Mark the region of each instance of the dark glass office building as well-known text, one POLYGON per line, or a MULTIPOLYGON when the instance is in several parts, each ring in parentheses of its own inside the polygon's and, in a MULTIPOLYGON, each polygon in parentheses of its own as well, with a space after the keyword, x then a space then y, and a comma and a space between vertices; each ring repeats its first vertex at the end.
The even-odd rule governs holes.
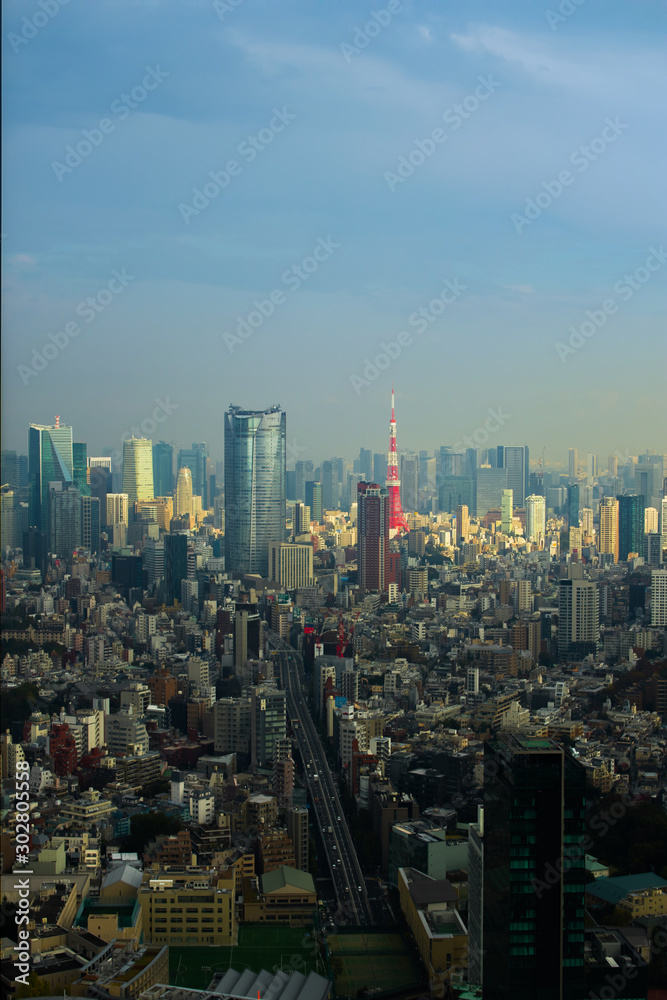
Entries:
POLYGON ((578 484, 572 484, 567 486, 567 509, 568 527, 579 528, 580 496, 580 489, 578 484))
POLYGON ((644 495, 628 495, 617 497, 619 505, 619 561, 626 561, 630 552, 643 555, 644 547, 644 521, 646 504, 644 495))
POLYGON ((173 446, 163 441, 155 444, 152 449, 153 463, 154 492, 156 497, 164 497, 172 494, 174 489, 173 454, 173 446))
POLYGON ((265 578, 268 574, 268 547, 270 541, 283 541, 285 537, 286 499, 286 414, 278 405, 263 411, 248 411, 232 405, 225 417, 225 567, 229 572, 258 574, 265 578))
POLYGON ((28 439, 29 479, 30 491, 30 509, 29 516, 30 524, 45 532, 49 531, 49 482, 60 482, 64 489, 73 485, 73 454, 72 427, 62 425, 58 422, 53 426, 29 424, 28 439))
POLYGON ((170 607, 175 600, 181 601, 181 581, 187 577, 187 554, 188 536, 184 534, 164 534, 164 575, 165 601, 170 607))
POLYGON ((322 520, 323 503, 322 502, 322 484, 318 481, 307 480, 305 483, 305 504, 310 507, 311 520, 319 524, 322 520))
POLYGON ((584 980, 584 888, 587 878, 584 867, 585 813, 585 775, 583 767, 554 741, 507 734, 485 746, 483 921, 484 954, 482 975, 484 1000, 576 1000, 587 995, 584 980))

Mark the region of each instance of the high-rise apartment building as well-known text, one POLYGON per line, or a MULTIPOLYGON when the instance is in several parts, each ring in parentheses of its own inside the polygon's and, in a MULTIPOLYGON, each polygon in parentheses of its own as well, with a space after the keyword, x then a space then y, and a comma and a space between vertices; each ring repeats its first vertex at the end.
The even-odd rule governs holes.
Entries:
POLYGON ((503 489, 501 495, 501 531, 505 534, 511 533, 513 525, 513 490, 509 489, 503 489))
POLYGON ((526 498, 526 538, 538 545, 542 545, 544 541, 546 529, 546 502, 544 497, 537 495, 533 495, 526 498))
POLYGON ((225 544, 226 570, 235 573, 257 573, 264 577, 268 574, 269 541, 284 539, 286 512, 286 414, 277 406, 261 411, 249 411, 232 405, 225 417, 225 544))
POLYGON ((388 492, 377 484, 358 483, 357 539, 358 580, 361 590, 382 591, 386 590, 386 575, 389 551, 389 535, 390 513, 388 492))
POLYGON ((301 535, 310 533, 311 525, 311 512, 309 506, 301 502, 297 502, 294 507, 293 522, 293 533, 295 537, 301 535))
POLYGON ((483 868, 483 992, 485 1000, 579 1000, 587 995, 584 984, 584 887, 588 879, 584 865, 586 784, 584 768, 555 741, 507 735, 485 745, 483 868))
POLYGON ((644 533, 657 533, 658 531, 659 517, 657 508, 651 507, 646 507, 644 514, 644 533))
POLYGON ((176 516, 181 516, 185 514, 189 514, 192 522, 194 520, 193 503, 193 487, 191 470, 187 467, 181 467, 178 472, 176 492, 176 516))
POLYGON ((286 739, 286 696, 285 691, 271 688, 267 686, 260 686, 251 688, 251 762, 253 766, 263 767, 272 766, 275 756, 275 749, 278 742, 286 739))
POLYGON ((603 554, 612 554, 613 562, 617 564, 619 557, 619 505, 618 500, 612 497, 605 497, 601 500, 599 509, 600 517, 599 552, 603 554))
POLYGON ((128 524, 129 514, 129 499, 127 493, 115 494, 110 493, 106 495, 106 524, 110 525, 117 524, 128 524))
POLYGON ((599 593, 596 583, 582 579, 569 579, 559 580, 559 592, 558 655, 560 660, 577 659, 595 651, 599 630, 599 593))
POLYGON ((462 504, 457 506, 456 511, 456 536, 457 544, 460 545, 468 541, 470 535, 469 522, 469 511, 467 505, 462 504))
POLYGON ((154 495, 157 497, 163 497, 171 494, 174 489, 173 454, 173 446, 163 441, 153 444, 153 475, 154 495))
POLYGON ((149 439, 132 437, 124 442, 123 453, 122 492, 127 494, 130 508, 135 501, 147 499, 154 497, 153 480, 153 470, 152 443, 149 439))
POLYGON ((313 546, 307 544, 270 541, 269 546, 269 560, 268 579, 278 582, 287 592, 300 588, 311 586, 314 578, 313 561, 313 546))
POLYGON ((664 569, 652 570, 651 585, 651 625, 660 628, 667 628, 667 570, 664 569))
POLYGON ((296 868, 303 871, 308 871, 308 809, 302 806, 293 806, 287 810, 287 831, 293 846, 296 868))
POLYGON ((30 495, 30 506, 29 515, 30 525, 44 532, 48 531, 49 513, 48 506, 50 482, 59 482, 66 488, 73 485, 73 452, 72 427, 60 424, 59 416, 54 425, 30 424, 28 434, 28 464, 30 495))
POLYGON ((630 553, 643 554, 643 546, 645 497, 641 495, 625 495, 617 497, 619 508, 619 561, 626 561, 630 553))

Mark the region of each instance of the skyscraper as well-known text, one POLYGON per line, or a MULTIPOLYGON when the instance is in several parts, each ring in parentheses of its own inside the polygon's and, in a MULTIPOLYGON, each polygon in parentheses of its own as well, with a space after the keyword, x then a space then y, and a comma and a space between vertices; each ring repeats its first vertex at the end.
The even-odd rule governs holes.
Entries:
POLYGON ((264 411, 250 411, 231 405, 225 419, 225 544, 226 570, 237 573, 258 573, 264 577, 268 575, 268 546, 270 541, 285 539, 286 497, 286 414, 276 405, 264 411))
POLYGON ((586 783, 584 768, 555 741, 507 735, 485 745, 483 884, 483 996, 487 1000, 577 1000, 587 995, 584 984, 584 886, 587 880, 584 865, 586 783))
POLYGON ((578 479, 578 452, 576 448, 570 448, 568 455, 568 476, 571 481, 578 479))
POLYGON ((132 437, 124 442, 123 453, 122 492, 128 495, 130 511, 135 501, 154 497, 153 476, 152 443, 149 439, 132 437))
POLYGON ((73 454, 73 485, 81 492, 82 496, 91 496, 91 491, 88 483, 87 460, 87 444, 75 442, 72 446, 73 454))
POLYGON ((57 481, 50 484, 49 493, 49 549, 63 559, 72 557, 73 550, 82 544, 82 500, 80 491, 72 486, 64 487, 61 482, 57 481))
POLYGON ((667 570, 664 569, 652 570, 651 587, 651 625, 661 628, 667 628, 667 570))
POLYGON ((305 491, 306 505, 310 508, 312 521, 318 523, 322 523, 323 517, 322 484, 318 481, 307 480, 305 484, 305 491))
POLYGON ((600 554, 612 554, 613 562, 617 564, 619 557, 619 505, 618 500, 612 497, 604 497, 600 503, 600 526, 599 549, 600 554))
POLYGON ((643 554, 643 546, 645 497, 641 495, 626 495, 617 497, 619 508, 619 561, 626 561, 630 553, 643 554))
POLYGON ((469 511, 467 505, 458 505, 456 509, 456 540, 458 545, 468 541, 469 535, 469 511))
POLYGON ((582 579, 560 579, 558 605, 559 611, 558 634, 558 660, 579 659, 595 651, 599 630, 599 594, 597 585, 593 582, 582 579))
POLYGON ((512 531, 513 521, 513 491, 510 489, 503 489, 501 496, 501 530, 504 534, 508 534, 512 531))
POLYGON ((357 541, 358 579, 361 590, 380 591, 386 590, 386 573, 389 551, 390 503, 387 491, 375 483, 358 483, 357 541))
POLYGON ((92 553, 98 553, 100 546, 100 502, 98 498, 87 495, 83 495, 81 499, 82 507, 82 543, 84 547, 92 553))
POLYGON ((413 513, 419 510, 418 492, 419 472, 419 458, 417 454, 411 453, 402 454, 401 461, 401 476, 400 480, 401 488, 401 502, 403 510, 413 513))
POLYGON ((579 484, 572 484, 567 487, 567 508, 568 526, 578 528, 579 526, 579 511, 580 507, 579 484))
POLYGON ((528 446, 504 446, 504 453, 503 466, 507 471, 507 487, 513 490, 514 503, 518 507, 523 507, 528 487, 528 446))
POLYGON ((507 470, 483 466, 476 470, 476 497, 475 512, 478 517, 483 517, 491 510, 501 508, 502 496, 507 484, 507 470))
POLYGON ((193 443, 191 449, 181 449, 178 453, 178 469, 187 468, 191 471, 193 495, 202 497, 202 509, 208 509, 208 492, 206 476, 206 469, 208 457, 206 443, 193 443))
POLYGON ((164 534, 164 573, 165 603, 169 606, 173 605, 175 600, 181 600, 181 581, 187 578, 187 534, 164 534))
POLYGON ((127 494, 112 494, 110 493, 106 495, 106 518, 105 523, 109 525, 118 524, 128 524, 129 515, 128 510, 128 498, 127 494))
POLYGON ((54 426, 30 424, 28 435, 28 450, 30 497, 30 507, 29 516, 30 524, 45 532, 49 530, 48 498, 50 482, 61 482, 65 488, 73 484, 73 447, 71 426, 60 425, 60 419, 56 415, 54 426))
POLYGON ((153 446, 153 475, 155 496, 166 496, 172 494, 174 487, 173 460, 173 446, 162 441, 153 446))
POLYGON ((189 514, 193 520, 193 486, 191 470, 187 467, 181 467, 178 473, 176 495, 176 515, 180 516, 184 514, 189 514))
POLYGON ((338 476, 338 461, 335 459, 322 462, 321 478, 322 488, 322 505, 325 510, 338 508, 340 500, 340 494, 338 476))
POLYGON ((295 463, 295 500, 302 502, 306 501, 306 482, 313 479, 313 465, 312 461, 304 460, 300 460, 295 463))
POLYGON ((533 495, 526 498, 526 536, 528 540, 532 540, 535 544, 539 545, 543 543, 546 529, 546 503, 544 497, 537 495, 533 495))

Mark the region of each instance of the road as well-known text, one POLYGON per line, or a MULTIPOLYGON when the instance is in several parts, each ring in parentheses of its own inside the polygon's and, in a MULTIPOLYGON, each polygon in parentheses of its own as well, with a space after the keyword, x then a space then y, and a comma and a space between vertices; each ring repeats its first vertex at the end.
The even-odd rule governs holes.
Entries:
POLYGON ((300 654, 274 632, 267 631, 270 648, 278 653, 281 663, 281 675, 287 696, 287 707, 304 766, 306 784, 313 810, 318 822, 337 901, 339 914, 354 925, 371 925, 375 923, 373 911, 347 822, 342 811, 337 788, 330 771, 320 739, 310 713, 301 683, 303 672, 300 654))

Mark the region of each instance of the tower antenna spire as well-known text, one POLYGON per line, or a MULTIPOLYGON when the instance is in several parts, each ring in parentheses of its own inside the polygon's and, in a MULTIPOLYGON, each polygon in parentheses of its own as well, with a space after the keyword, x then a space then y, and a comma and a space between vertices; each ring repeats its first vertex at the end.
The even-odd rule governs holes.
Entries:
POLYGON ((390 435, 387 477, 386 485, 388 492, 390 504, 390 530, 395 529, 398 533, 407 532, 409 528, 402 507, 400 496, 400 480, 398 474, 398 469, 396 443, 396 430, 394 388, 392 383, 392 401, 390 427, 390 435))

